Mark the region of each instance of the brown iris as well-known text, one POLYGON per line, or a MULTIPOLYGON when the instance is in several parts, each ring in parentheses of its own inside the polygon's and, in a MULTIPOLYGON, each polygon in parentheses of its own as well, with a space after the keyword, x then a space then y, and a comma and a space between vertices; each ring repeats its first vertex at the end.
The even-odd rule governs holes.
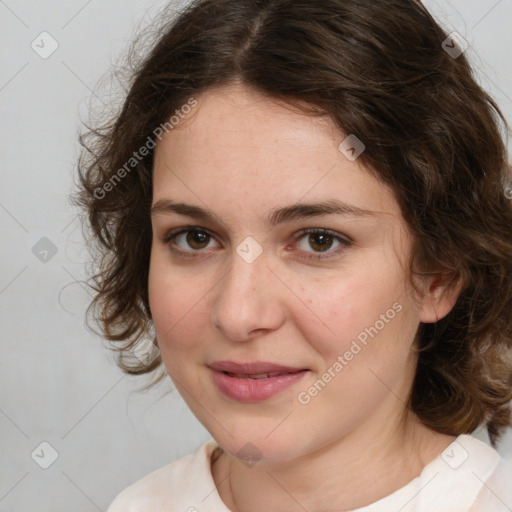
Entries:
POLYGON ((327 250, 331 247, 333 238, 331 235, 320 233, 313 233, 309 235, 308 240, 312 248, 316 250, 323 251, 327 250), (326 241, 330 242, 326 247, 326 241))
POLYGON ((190 247, 196 249, 201 249, 205 247, 200 244, 205 242, 208 243, 210 236, 206 233, 199 232, 195 231, 189 231, 186 236, 186 240, 190 247), (199 244, 199 247, 194 244, 199 244))

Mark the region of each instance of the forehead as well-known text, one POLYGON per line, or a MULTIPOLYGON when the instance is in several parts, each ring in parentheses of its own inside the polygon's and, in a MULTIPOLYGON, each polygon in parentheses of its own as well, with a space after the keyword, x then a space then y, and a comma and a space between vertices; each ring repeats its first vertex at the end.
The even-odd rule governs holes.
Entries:
MULTIPOLYGON (((223 156, 230 161, 235 153, 243 156, 263 152, 267 155, 284 155, 287 150, 303 153, 319 150, 319 144, 323 138, 323 144, 343 136, 327 116, 308 115, 292 106, 264 96, 254 90, 238 85, 231 85, 205 91, 196 97, 198 106, 170 132, 163 137, 167 140, 172 139, 184 149, 192 148, 200 149, 202 154, 207 152, 218 160, 223 156), (224 154, 229 149, 229 155, 224 154)), ((163 141, 157 147, 157 153, 167 144, 163 141)))
POLYGON ((335 198, 362 208, 380 211, 386 215, 400 216, 399 208, 390 189, 374 177, 358 160, 350 161, 337 148, 346 135, 338 129, 330 118, 305 114, 295 108, 278 103, 249 89, 239 86, 230 86, 206 91, 196 97, 198 104, 175 128, 165 135, 156 146, 154 168, 154 202, 166 198, 210 205, 214 211, 217 207, 224 212, 235 209, 239 212, 254 215, 258 212, 263 214, 276 206, 304 200, 312 202, 335 198))

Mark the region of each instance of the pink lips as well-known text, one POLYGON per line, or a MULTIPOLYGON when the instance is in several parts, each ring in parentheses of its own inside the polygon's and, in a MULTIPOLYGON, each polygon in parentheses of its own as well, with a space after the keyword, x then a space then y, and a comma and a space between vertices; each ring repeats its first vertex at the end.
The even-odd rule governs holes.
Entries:
POLYGON ((303 378, 308 369, 285 366, 266 362, 257 362, 239 363, 231 361, 217 361, 209 365, 213 372, 213 379, 219 390, 227 397, 242 402, 257 402, 270 398, 303 378), (265 377, 261 374, 270 374, 265 377), (250 376, 259 376, 256 379, 250 376))

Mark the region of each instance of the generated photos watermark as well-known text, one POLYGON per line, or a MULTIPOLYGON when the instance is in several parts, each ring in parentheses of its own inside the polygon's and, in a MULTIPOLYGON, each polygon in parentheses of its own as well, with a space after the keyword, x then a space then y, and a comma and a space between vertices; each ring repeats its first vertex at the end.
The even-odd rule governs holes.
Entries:
POLYGON ((327 369, 317 381, 306 390, 301 392, 297 396, 299 403, 306 405, 325 388, 327 384, 333 380, 354 358, 358 354, 366 347, 369 341, 368 337, 374 338, 403 308, 401 302, 395 302, 386 312, 380 315, 380 319, 375 322, 373 326, 366 328, 358 334, 349 347, 342 355, 338 355, 335 362, 327 369))
POLYGON ((123 166, 118 169, 116 173, 111 176, 102 186, 95 188, 93 194, 96 199, 102 199, 131 171, 144 157, 148 155, 150 150, 154 149, 156 145, 155 138, 161 140, 164 133, 168 133, 178 125, 181 119, 191 112, 192 108, 198 105, 196 98, 191 97, 185 104, 175 111, 175 115, 172 115, 166 123, 161 123, 152 133, 154 137, 148 136, 146 142, 138 150, 133 152, 133 156, 126 161, 123 166))

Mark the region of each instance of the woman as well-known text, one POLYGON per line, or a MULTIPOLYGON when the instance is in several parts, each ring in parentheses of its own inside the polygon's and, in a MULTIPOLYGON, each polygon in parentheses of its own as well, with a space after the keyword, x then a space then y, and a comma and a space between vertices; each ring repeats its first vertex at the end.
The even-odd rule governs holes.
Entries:
POLYGON ((507 156, 498 121, 506 123, 496 104, 473 80, 460 38, 443 32, 419 1, 198 0, 164 27, 148 56, 136 68, 124 106, 113 122, 84 136, 77 201, 87 212, 99 261, 93 304, 104 335, 120 353, 119 365, 128 373, 160 372, 156 381, 168 375, 194 414, 213 437, 197 451, 150 474, 118 494, 108 512, 153 510, 262 511, 501 511, 512 509, 511 466, 492 448, 471 435, 480 425, 487 428, 493 446, 511 422, 512 376, 512 207, 509 197, 507 156))

